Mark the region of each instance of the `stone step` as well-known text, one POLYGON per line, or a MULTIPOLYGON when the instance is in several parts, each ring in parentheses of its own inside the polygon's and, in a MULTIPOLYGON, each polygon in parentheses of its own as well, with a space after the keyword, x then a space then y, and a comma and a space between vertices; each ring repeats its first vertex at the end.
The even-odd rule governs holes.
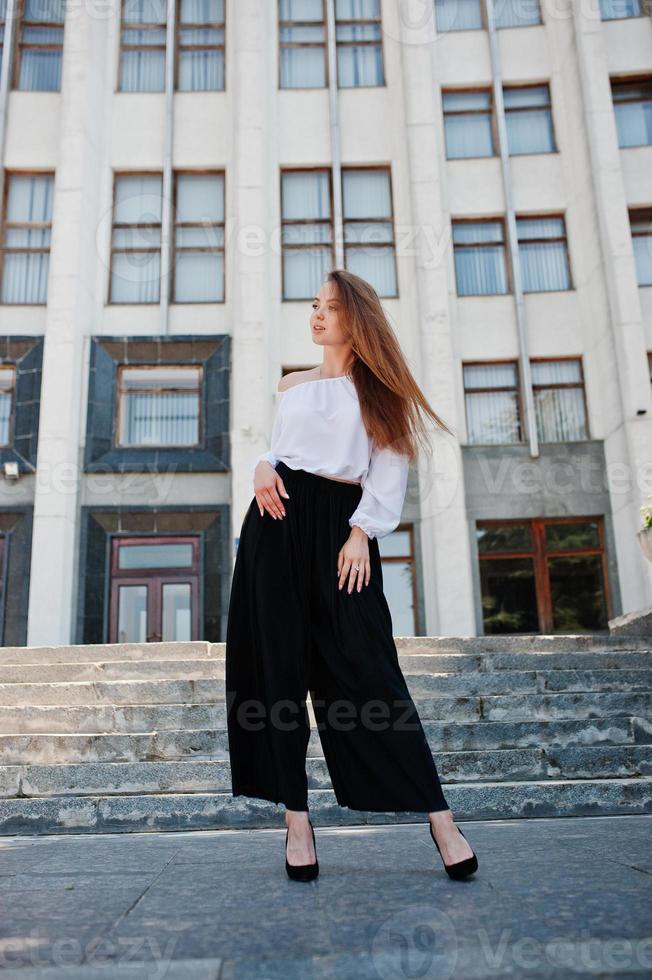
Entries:
MULTIPOLYGON (((147 732, 186 728, 219 728, 226 723, 226 702, 186 702, 178 703, 148 703, 123 705, 110 703, 70 705, 32 705, 0 706, 0 734, 52 733, 147 732)), ((414 697, 421 721, 512 721, 602 718, 621 715, 652 719, 652 691, 609 691, 605 692, 573 692, 491 695, 460 697, 414 697)))
MULTIPOLYGON (((225 643, 212 644, 206 641, 169 642, 153 643, 83 644, 73 645, 18 647, 5 647, 0 650, 0 665, 18 664, 101 663, 113 660, 124 661, 146 662, 152 659, 161 660, 181 660, 214 659, 218 656, 224 656, 225 643)), ((627 649, 637 649, 634 645, 627 649)))
MULTIPOLYGON (((230 793, 174 793, 170 794, 77 796, 0 799, 0 835, 176 831, 225 828, 280 827, 283 822, 284 805, 246 797, 232 797, 230 793)), ((444 784, 446 798, 458 821, 508 818, 646 813, 652 811, 652 778, 627 778, 607 779, 479 782, 444 784)), ((426 820, 425 813, 366 811, 340 807, 331 790, 310 789, 309 805, 315 826, 338 826, 344 824, 382 824, 426 820)))
MULTIPOLYGON (((452 636, 410 637, 394 637, 398 652, 405 655, 444 654, 485 655, 489 653, 508 654, 570 653, 626 651, 648 653, 652 650, 652 637, 638 637, 597 633, 554 635, 534 634, 457 637, 452 636)), ((84 644, 68 646, 6 647, 0 649, 0 665, 15 664, 41 664, 103 662, 113 659, 143 661, 154 659, 186 660, 223 658, 225 654, 225 643, 210 643, 206 641, 185 641, 136 644, 84 644)))
MULTIPOLYGON (((175 730, 132 733, 81 733, 16 734, 0 735, 0 757, 5 765, 155 761, 182 761, 186 759, 222 759, 228 756, 228 734, 225 727, 200 729, 186 728, 175 730)), ((434 751, 476 751, 496 749, 537 747, 555 749, 575 746, 644 744, 652 742, 652 721, 629 716, 614 716, 609 718, 595 717, 589 720, 519 721, 514 722, 490 721, 450 723, 424 720, 423 728, 434 751)), ((307 757, 321 757, 322 751, 318 730, 312 727, 307 749, 307 757)))
MULTIPOLYGON (((627 669, 606 670, 576 670, 510 671, 429 674, 406 672, 405 676, 411 696, 459 696, 544 693, 548 691, 589 692, 622 691, 652 691, 652 669, 627 669)), ((217 677, 190 677, 153 680, 72 681, 0 684, 0 706, 43 705, 58 705, 65 706, 103 704, 128 705, 213 702, 225 697, 225 679, 217 677)))
MULTIPOLYGON (((83 833, 278 825, 284 809, 269 802, 231 795, 225 696, 225 644, 183 643, 92 645, 70 647, 4 648, 0 659, 0 833, 83 833)), ((399 660, 456 818, 474 818, 652 812, 652 639, 584 633, 578 636, 396 637, 399 660)), ((326 823, 379 822, 420 819, 423 815, 358 811, 336 805, 310 699, 307 704, 312 722, 306 764, 312 815, 326 823)))
MULTIPOLYGON (((114 681, 208 678, 224 678, 226 666, 224 656, 215 658, 190 659, 112 660, 96 662, 79 662, 8 664, 0 665, 0 684, 27 684, 34 683, 114 681)), ((479 670, 483 668, 482 658, 477 656, 428 654, 424 655, 408 655, 400 654, 399 659, 402 671, 423 672, 455 672, 479 670)), ((625 651, 610 655, 609 665, 601 659, 597 665, 594 657, 593 661, 587 660, 586 667, 628 667, 639 669, 647 666, 643 653, 625 651), (628 658, 619 662, 611 660, 618 657, 628 658)), ((576 667, 569 655, 560 655, 568 658, 568 667, 576 667)), ((521 665, 515 664, 515 669, 524 669, 521 665)))
MULTIPOLYGON (((95 682, 141 680, 216 678, 225 678, 225 659, 223 655, 218 657, 188 658, 129 659, 119 660, 0 664, 0 684, 20 684, 70 682, 95 682)), ((647 651, 629 651, 625 650, 582 653, 487 653, 482 655, 399 653, 399 662, 403 673, 439 674, 450 673, 568 670, 579 671, 595 670, 652 669, 652 654, 647 651)))
POLYGON ((500 694, 560 692, 652 691, 652 668, 635 669, 584 670, 506 670, 465 674, 425 674, 406 671, 404 675, 412 696, 445 695, 451 696, 488 695, 500 694))
MULTIPOLYGON (((483 671, 514 670, 560 670, 615 669, 630 668, 639 669, 652 667, 652 652, 649 648, 639 650, 601 650, 574 653, 571 651, 557 652, 507 653, 490 652, 476 655, 478 662, 476 669, 483 671)), ((422 659, 422 655, 413 654, 406 658, 406 662, 411 664, 422 659)), ((460 658, 473 655, 455 655, 460 658)), ((424 656, 437 657, 437 653, 424 656)))
MULTIPOLYGON (((0 798, 10 798, 53 796, 79 796, 174 793, 231 792, 229 759, 155 762, 66 764, 60 765, 0 765, 0 798)), ((652 746, 648 745, 578 747, 547 749, 537 748, 509 749, 467 752, 435 751, 431 745, 442 783, 468 782, 567 779, 583 779, 652 776, 652 746)), ((313 757, 306 760, 307 783, 311 789, 332 789, 325 759, 313 757)))

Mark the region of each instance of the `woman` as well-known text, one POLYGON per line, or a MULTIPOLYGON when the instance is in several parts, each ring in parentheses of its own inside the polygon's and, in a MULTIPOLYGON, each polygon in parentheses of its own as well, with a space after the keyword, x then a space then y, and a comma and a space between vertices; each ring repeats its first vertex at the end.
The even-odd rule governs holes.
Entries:
POLYGON ((400 668, 383 584, 378 539, 398 526, 406 490, 409 463, 416 457, 415 433, 425 436, 419 406, 445 431, 451 431, 430 407, 410 372, 374 288, 366 281, 346 270, 332 270, 313 302, 310 323, 313 342, 324 349, 320 368, 286 374, 279 383, 270 451, 258 457, 254 465, 254 496, 243 521, 231 587, 226 640, 226 690, 232 793, 284 803, 286 810, 286 870, 290 877, 308 881, 319 873, 314 834, 309 815, 305 758, 311 728, 305 693, 309 692, 325 759, 338 805, 362 810, 427 812, 433 839, 450 877, 466 877, 478 868, 475 853, 453 821, 417 711, 400 668))

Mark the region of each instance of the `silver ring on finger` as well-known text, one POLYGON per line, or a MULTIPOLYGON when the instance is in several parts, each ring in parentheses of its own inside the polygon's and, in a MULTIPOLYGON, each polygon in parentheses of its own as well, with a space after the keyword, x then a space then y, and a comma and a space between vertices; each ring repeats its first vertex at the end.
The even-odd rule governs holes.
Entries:
POLYGON ((355 565, 354 568, 357 572, 360 568, 360 566, 359 565, 355 565))

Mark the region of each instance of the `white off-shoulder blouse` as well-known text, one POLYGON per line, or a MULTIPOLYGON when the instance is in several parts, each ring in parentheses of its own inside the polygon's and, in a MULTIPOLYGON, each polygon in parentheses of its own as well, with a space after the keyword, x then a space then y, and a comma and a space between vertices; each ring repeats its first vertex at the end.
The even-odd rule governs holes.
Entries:
POLYGON ((269 451, 258 456, 254 462, 252 472, 261 460, 268 460, 274 467, 280 459, 291 469, 302 469, 320 475, 359 482, 363 491, 358 505, 348 521, 350 526, 360 526, 370 538, 380 538, 394 530, 400 521, 407 485, 409 463, 407 456, 395 452, 388 447, 379 449, 364 427, 356 387, 349 374, 330 378, 315 379, 295 384, 283 391, 276 391, 275 414, 269 451))

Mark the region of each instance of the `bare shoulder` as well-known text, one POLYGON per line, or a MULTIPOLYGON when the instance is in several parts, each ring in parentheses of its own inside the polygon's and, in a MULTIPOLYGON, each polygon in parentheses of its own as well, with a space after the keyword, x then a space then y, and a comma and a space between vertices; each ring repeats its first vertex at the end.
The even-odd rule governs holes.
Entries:
POLYGON ((277 388, 278 391, 284 391, 296 384, 315 379, 319 376, 319 368, 302 371, 298 371, 290 372, 282 376, 278 383, 277 388))

